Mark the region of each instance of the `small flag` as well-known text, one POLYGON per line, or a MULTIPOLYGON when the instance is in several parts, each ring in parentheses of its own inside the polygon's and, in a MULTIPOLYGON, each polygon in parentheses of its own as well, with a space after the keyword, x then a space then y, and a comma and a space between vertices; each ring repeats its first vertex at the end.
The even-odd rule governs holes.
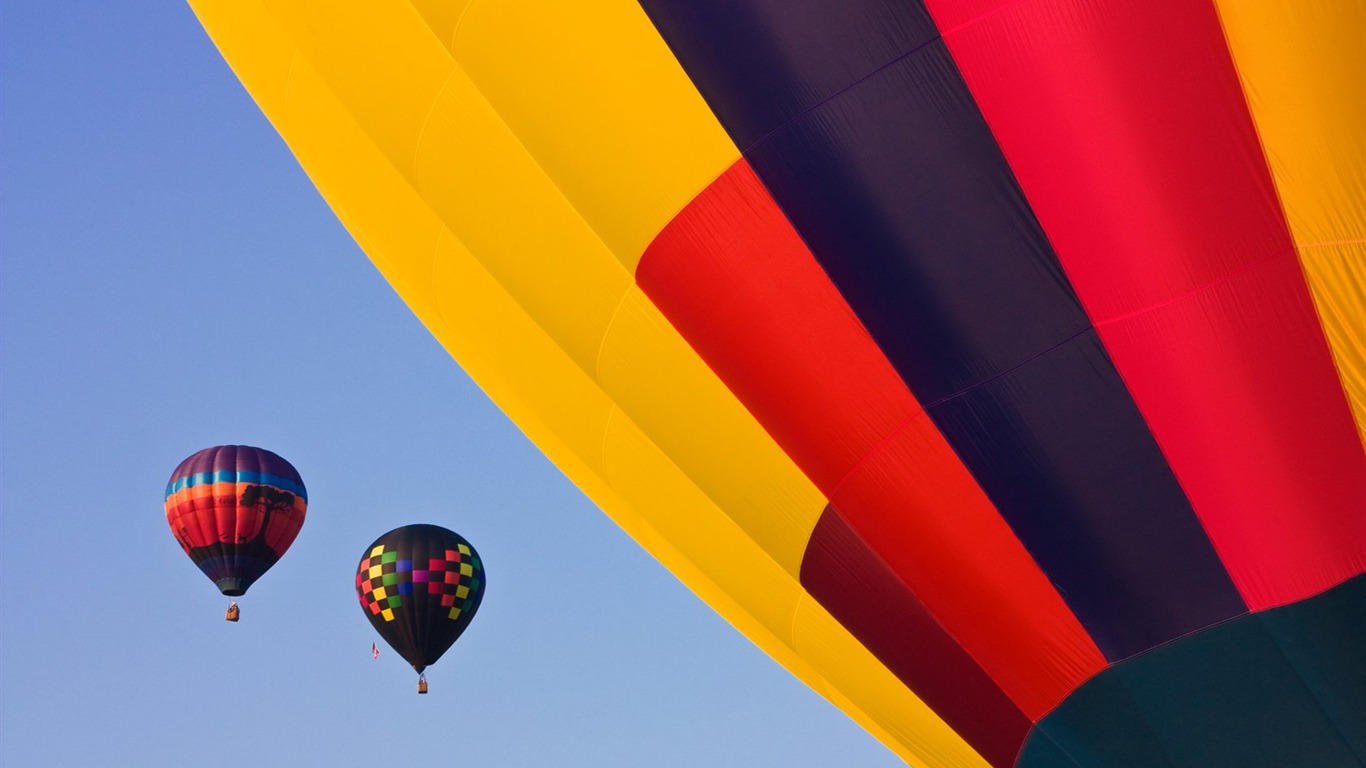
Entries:
POLYGON ((372 658, 376 660, 379 658, 380 652, 376 644, 372 642, 372 658))

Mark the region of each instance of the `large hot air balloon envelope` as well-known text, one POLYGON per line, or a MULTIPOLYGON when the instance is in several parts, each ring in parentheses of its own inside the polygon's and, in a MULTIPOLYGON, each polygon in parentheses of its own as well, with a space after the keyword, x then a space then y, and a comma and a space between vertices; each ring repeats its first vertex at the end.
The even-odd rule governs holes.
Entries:
POLYGON ((526 434, 635 539, 772 656, 916 766, 1360 768, 1366 757, 1366 472, 1366 45, 1366 5, 1352 0, 1276 4, 1227 0, 847 0, 487 0, 191 1, 209 34, 350 231, 416 314, 526 434))
POLYGON ((375 540, 366 550, 357 567, 355 587, 363 611, 380 636, 421 675, 427 667, 435 663, 465 631, 480 605, 485 587, 485 576, 481 559, 469 542, 455 532, 436 525, 414 524, 392 530, 375 540))
POLYGON ((242 596, 283 555, 295 539, 306 517, 307 493, 300 476, 290 463, 269 450, 245 446, 228 445, 204 449, 185 459, 172 474, 165 491, 165 510, 170 529, 183 550, 225 596, 242 596))

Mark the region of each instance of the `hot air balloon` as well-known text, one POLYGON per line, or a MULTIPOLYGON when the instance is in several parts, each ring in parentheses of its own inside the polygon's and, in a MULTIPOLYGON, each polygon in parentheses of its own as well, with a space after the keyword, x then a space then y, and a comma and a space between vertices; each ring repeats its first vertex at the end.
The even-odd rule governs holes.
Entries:
POLYGON ((294 3, 190 0, 210 36, 352 234, 415 313, 508 416, 600 507, 737 628, 914 766, 1358 767, 1366 749, 1366 305, 1366 52, 1361 2, 1259 3, 1228 0, 848 0, 650 0, 294 3))
POLYGON ((358 565, 355 581, 356 592, 365 615, 386 642, 415 669, 419 676, 418 693, 427 694, 425 669, 436 662, 465 631, 480 605, 486 581, 482 561, 472 545, 457 533, 436 525, 412 524, 392 530, 375 540, 366 550, 358 565))
MULTIPOLYGON (((307 507, 307 493, 299 474, 291 464, 271 451, 247 446, 228 445, 204 449, 185 459, 173 472, 165 491, 165 510, 170 529, 183 550, 224 595, 234 598, 241 596, 288 550, 303 524, 307 507)), ((240 613, 235 600, 230 603, 226 619, 237 622, 240 613)))

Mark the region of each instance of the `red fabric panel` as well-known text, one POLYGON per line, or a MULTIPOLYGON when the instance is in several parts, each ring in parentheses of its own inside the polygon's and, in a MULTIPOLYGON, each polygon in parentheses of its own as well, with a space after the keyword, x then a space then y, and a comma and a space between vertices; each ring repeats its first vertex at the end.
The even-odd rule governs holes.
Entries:
POLYGON ((826 496, 877 443, 922 410, 859 321, 839 295, 743 158, 706 189, 657 236, 637 265, 637 283, 826 496))
POLYGON ((934 708, 937 714, 995 768, 1012 767, 1032 724, 945 630, 887 566, 868 547, 833 507, 828 506, 818 521, 802 567, 802 583, 846 627, 903 682, 934 708), (934 659, 934 664, 924 664, 923 659, 934 659))
MULTIPOLYGON (((636 279, 644 291, 821 490, 838 505, 844 519, 915 596, 1031 719, 1039 717, 1104 664, 1102 655, 951 450, 798 237, 743 159, 704 191, 659 234, 641 260, 636 279)), ((942 660, 912 654, 898 664, 932 668, 942 660)), ((809 584, 812 591, 864 602, 860 593, 824 592, 809 584)), ((814 534, 807 553, 822 545, 814 534)), ((826 605, 837 616, 841 606, 826 605)))
POLYGON ((952 54, 1123 378, 1242 595, 1253 610, 1285 604, 1322 591, 1362 571, 1366 561, 1366 460, 1293 253, 1293 246, 1212 4, 1170 0, 1136 3, 1125 0, 927 0, 952 54))
POLYGON ((1299 259, 1287 252, 1182 301, 1173 302, 1100 328, 1101 334, 1130 382, 1150 382, 1150 396, 1138 399, 1235 583, 1255 610, 1286 604, 1335 586, 1366 567, 1366 500, 1360 448, 1336 379, 1305 375, 1323 345, 1313 304, 1306 292, 1283 290, 1302 281, 1299 259), (1230 339, 1248 342, 1245 346, 1229 346, 1230 339))

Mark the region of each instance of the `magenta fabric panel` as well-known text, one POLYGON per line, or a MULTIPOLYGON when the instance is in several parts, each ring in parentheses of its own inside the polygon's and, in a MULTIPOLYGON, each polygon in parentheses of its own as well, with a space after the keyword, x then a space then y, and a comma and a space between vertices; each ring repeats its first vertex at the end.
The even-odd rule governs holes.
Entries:
POLYGON ((1150 2, 1042 0, 1025 3, 929 0, 928 7, 943 30, 948 47, 1112 359, 1240 592, 1253 610, 1283 604, 1326 590, 1366 568, 1366 461, 1305 283, 1213 5, 1172 0, 1150 2))

